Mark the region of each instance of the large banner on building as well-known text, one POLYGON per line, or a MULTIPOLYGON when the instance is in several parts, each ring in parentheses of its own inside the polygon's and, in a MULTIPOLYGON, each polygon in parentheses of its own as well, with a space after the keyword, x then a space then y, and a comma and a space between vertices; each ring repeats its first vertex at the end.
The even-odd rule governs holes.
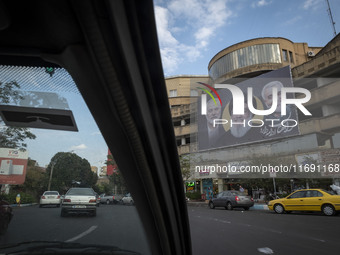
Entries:
POLYGON ((196 88, 203 91, 197 103, 198 143, 199 151, 238 145, 282 138, 299 134, 299 130, 296 105, 302 105, 298 108, 306 115, 311 115, 303 106, 302 103, 308 101, 310 97, 310 92, 301 88, 293 88, 290 66, 285 67, 233 85, 221 84, 210 85, 202 83, 197 83, 196 88), (300 99, 295 99, 296 92, 302 95, 300 99))
POLYGON ((27 162, 28 160, 28 151, 22 151, 15 149, 4 148, 0 148, 0 184, 15 184, 13 185, 22 184, 25 182, 27 162))

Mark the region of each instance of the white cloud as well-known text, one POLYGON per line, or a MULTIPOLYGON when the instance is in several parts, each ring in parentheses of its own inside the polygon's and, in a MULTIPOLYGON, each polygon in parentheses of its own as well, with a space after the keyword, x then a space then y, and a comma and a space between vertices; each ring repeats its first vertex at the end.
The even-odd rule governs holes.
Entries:
POLYGON ((308 10, 308 9, 312 9, 314 10, 318 9, 318 7, 322 0, 306 0, 303 4, 303 9, 308 10))
POLYGON ((73 146, 69 149, 71 150, 83 150, 87 148, 88 147, 84 144, 79 144, 81 145, 73 146))
POLYGON ((271 1, 264 0, 260 0, 252 4, 252 7, 254 7, 252 8, 265 6, 271 4, 271 1))
POLYGON ((175 72, 180 64, 185 61, 192 62, 196 61, 201 55, 203 51, 207 49, 211 40, 216 36, 216 30, 225 25, 228 18, 232 15, 231 11, 227 8, 227 0, 172 0, 168 2, 167 8, 155 5, 155 9, 157 29, 164 70, 166 75, 175 72))
POLYGON ((296 23, 298 21, 302 19, 302 17, 301 16, 297 16, 295 17, 294 17, 291 19, 284 22, 284 25, 292 25, 296 23))

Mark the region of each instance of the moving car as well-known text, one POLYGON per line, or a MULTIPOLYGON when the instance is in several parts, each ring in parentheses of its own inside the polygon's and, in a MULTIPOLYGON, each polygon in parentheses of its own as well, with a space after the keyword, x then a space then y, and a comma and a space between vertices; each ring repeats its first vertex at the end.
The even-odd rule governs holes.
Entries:
POLYGON ((8 226, 13 216, 12 208, 11 207, 7 201, 1 199, 1 196, 0 199, 0 235, 6 233, 8 226))
POLYGON ((323 212, 325 215, 330 216, 335 215, 337 211, 340 211, 340 195, 335 195, 332 193, 325 190, 319 189, 305 189, 301 190, 298 190, 292 193, 285 198, 273 200, 268 203, 268 208, 276 213, 281 214, 285 212, 289 213, 293 211, 314 211, 323 212))
POLYGON ((56 207, 60 207, 61 199, 61 197, 58 191, 45 191, 41 197, 40 200, 39 207, 41 207, 45 205, 55 205, 56 207))
POLYGON ((229 191, 225 191, 221 192, 214 198, 210 199, 209 204, 209 206, 212 210, 216 207, 224 207, 228 210, 232 210, 234 208, 242 208, 245 210, 247 210, 254 205, 254 202, 252 197, 242 192, 238 191, 231 190, 229 191))
POLYGON ((68 190, 68 191, 65 195, 65 197, 61 206, 61 217, 65 217, 68 213, 88 213, 92 215, 92 216, 96 216, 97 199, 95 193, 92 188, 72 188, 68 190))
POLYGON ((125 195, 121 200, 123 204, 128 204, 133 205, 134 203, 134 201, 130 193, 129 193, 125 195))

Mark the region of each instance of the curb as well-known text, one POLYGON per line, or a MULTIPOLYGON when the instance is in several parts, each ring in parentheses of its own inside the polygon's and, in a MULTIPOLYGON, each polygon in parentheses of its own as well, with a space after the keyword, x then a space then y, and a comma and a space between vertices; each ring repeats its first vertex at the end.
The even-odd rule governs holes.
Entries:
POLYGON ((26 207, 31 206, 38 205, 38 203, 32 203, 30 204, 21 204, 20 206, 17 204, 12 204, 9 206, 14 207, 26 207))

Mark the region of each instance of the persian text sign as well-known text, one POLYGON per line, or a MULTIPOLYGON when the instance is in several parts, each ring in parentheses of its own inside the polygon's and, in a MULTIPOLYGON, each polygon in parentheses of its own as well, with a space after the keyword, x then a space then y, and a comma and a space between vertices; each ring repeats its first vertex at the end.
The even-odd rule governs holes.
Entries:
POLYGON ((22 184, 25 182, 26 172, 28 157, 28 153, 26 150, 25 152, 15 149, 4 148, 0 148, 0 184, 15 184, 13 185, 22 184))

